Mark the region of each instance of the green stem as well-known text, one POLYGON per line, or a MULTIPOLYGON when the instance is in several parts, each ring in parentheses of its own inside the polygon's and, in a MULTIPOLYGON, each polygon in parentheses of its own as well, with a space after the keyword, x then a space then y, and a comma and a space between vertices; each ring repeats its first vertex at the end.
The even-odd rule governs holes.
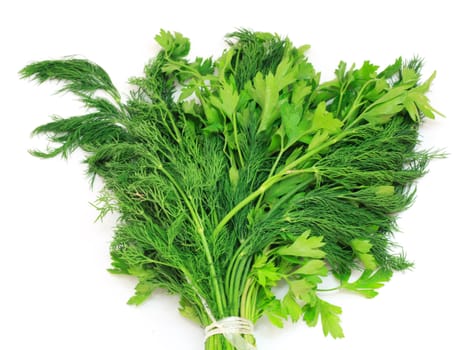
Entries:
POLYGON ((324 289, 317 289, 317 292, 329 292, 336 291, 341 289, 341 285, 336 287, 324 289))
POLYGON ((257 299, 257 288, 255 288, 255 281, 251 276, 247 280, 242 294, 241 301, 240 316, 253 321, 255 318, 255 306, 257 299))
POLYGON ((183 199, 190 212, 193 222, 199 235, 201 239, 202 244, 208 263, 211 276, 217 305, 220 317, 224 317, 224 309, 225 299, 224 295, 221 291, 215 267, 208 243, 205 235, 204 228, 202 222, 194 208, 192 201, 189 196, 185 193, 175 179, 163 166, 159 163, 158 168, 170 181, 175 187, 178 192, 183 199))
POLYGON ((227 285, 228 299, 228 303, 230 310, 231 315, 239 315, 240 304, 239 306, 241 296, 240 293, 243 289, 248 275, 250 266, 252 259, 251 257, 247 255, 244 249, 244 241, 235 254, 228 267, 225 280, 229 284, 227 285))
MULTIPOLYGON (((283 141, 280 143, 282 143, 280 151, 269 173, 268 178, 272 177, 286 149, 283 146, 283 141)), ((259 198, 256 205, 256 209, 258 209, 260 206, 262 202, 264 195, 264 193, 262 193, 259 198)))
POLYGON ((164 106, 160 108, 163 109, 168 116, 170 121, 171 127, 170 129, 167 124, 167 129, 168 131, 171 135, 177 142, 177 143, 181 144, 182 140, 181 132, 179 130, 177 126, 173 115, 169 108, 167 107, 166 103, 161 97, 157 95, 156 97, 158 102, 162 106, 164 106))
POLYGON ((338 117, 340 113, 341 109, 342 99, 343 101, 343 96, 346 92, 347 89, 349 85, 347 81, 341 88, 340 91, 339 97, 338 104, 335 116, 338 117))
MULTIPOLYGON (((368 84, 375 82, 376 80, 377 79, 372 79, 370 80, 369 80, 362 86, 357 95, 354 102, 353 103, 351 108, 343 120, 342 120, 345 125, 351 118, 352 118, 354 113, 356 113, 357 110, 360 106, 360 102, 365 89, 370 85, 368 84)), ((349 128, 354 125, 356 121, 355 121, 349 125, 348 128, 349 128)))
POLYGON ((350 133, 350 131, 344 131, 323 143, 319 146, 314 148, 299 158, 285 166, 280 172, 268 178, 254 191, 242 200, 226 214, 213 230, 213 237, 216 238, 217 236, 231 219, 241 210, 265 192, 276 183, 281 181, 287 175, 292 175, 289 172, 308 160, 324 149, 334 144, 342 139, 350 133))
POLYGON ((238 131, 236 119, 236 113, 233 113, 232 118, 233 130, 234 138, 236 146, 238 153, 239 160, 241 168, 242 167, 244 167, 244 161, 241 150, 238 137, 238 131))

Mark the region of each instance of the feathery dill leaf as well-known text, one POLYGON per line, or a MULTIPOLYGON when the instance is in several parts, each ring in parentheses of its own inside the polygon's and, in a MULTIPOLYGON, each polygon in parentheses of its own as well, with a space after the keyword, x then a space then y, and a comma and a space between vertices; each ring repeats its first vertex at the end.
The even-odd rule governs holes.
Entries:
MULTIPOLYGON (((39 157, 69 156, 77 147, 86 151, 85 160, 91 180, 96 176, 102 178, 104 187, 96 204, 101 216, 116 210, 120 217, 110 249, 113 273, 133 275, 138 278, 134 296, 128 302, 139 306, 158 288, 180 296, 180 313, 205 327, 215 320, 238 315, 254 322, 264 316, 280 328, 286 319, 303 320, 311 327, 321 322, 324 334, 337 338, 344 336, 339 320, 342 309, 327 302, 319 286, 327 275, 332 274, 340 280, 340 287, 370 297, 391 277, 393 271, 409 268, 411 264, 403 254, 397 253, 393 237, 398 213, 408 208, 414 199, 415 181, 425 174, 429 161, 438 154, 418 149, 419 128, 424 118, 439 114, 425 97, 436 74, 421 82, 422 59, 404 61, 400 58, 383 70, 368 61, 358 68, 340 62, 333 80, 323 82, 305 54, 307 47, 295 48, 288 38, 243 29, 227 35, 228 47, 217 60, 198 58, 189 61, 190 41, 181 34, 162 31, 155 38, 162 48, 145 67, 144 76, 130 79, 134 89, 124 103, 105 70, 90 61, 72 58, 32 63, 20 72, 21 76, 43 82, 51 80, 64 84, 59 92, 73 92, 90 111, 82 116, 59 118, 36 128, 32 134, 45 134, 56 147, 31 153, 39 157), (286 295, 279 299, 272 290, 282 280, 287 286, 286 295), (354 270, 364 270, 358 280, 349 283, 349 278, 354 270)), ((235 348, 223 335, 208 337, 205 346, 206 350, 235 348)), ((243 340, 254 345, 254 336, 245 334, 243 340)))
POLYGON ((84 59, 69 58, 62 60, 49 60, 32 63, 21 70, 20 73, 23 78, 32 78, 40 83, 47 81, 55 81, 64 83, 63 88, 59 89, 58 92, 70 92, 78 94, 91 94, 99 90, 107 92, 110 96, 116 100, 120 99, 119 93, 113 84, 107 73, 99 66, 94 63, 84 59))

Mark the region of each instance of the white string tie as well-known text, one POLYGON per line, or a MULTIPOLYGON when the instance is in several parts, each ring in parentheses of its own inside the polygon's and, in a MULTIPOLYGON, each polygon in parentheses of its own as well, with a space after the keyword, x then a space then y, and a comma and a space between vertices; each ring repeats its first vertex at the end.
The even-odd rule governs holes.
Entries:
POLYGON ((255 346, 251 344, 242 337, 242 335, 249 334, 253 335, 253 323, 249 320, 240 317, 230 316, 214 322, 205 328, 205 341, 211 336, 219 334, 223 334, 228 341, 238 350, 256 350, 255 346))

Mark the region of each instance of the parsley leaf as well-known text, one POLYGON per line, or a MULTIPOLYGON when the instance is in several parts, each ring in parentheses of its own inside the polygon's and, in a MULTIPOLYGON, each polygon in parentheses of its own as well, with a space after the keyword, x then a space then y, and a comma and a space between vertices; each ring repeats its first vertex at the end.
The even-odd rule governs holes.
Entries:
POLYGON ((342 282, 342 288, 361 294, 368 298, 372 298, 378 295, 377 289, 381 288, 384 284, 389 281, 392 275, 392 271, 381 269, 375 271, 365 270, 362 274, 357 280, 353 282, 349 282, 349 274, 343 277, 342 282))
MULTIPOLYGON (((161 30, 155 38, 161 49, 145 67, 143 76, 130 79, 135 88, 124 100, 103 68, 88 60, 69 58, 31 63, 20 71, 21 76, 40 82, 55 81, 63 85, 58 92, 72 92, 87 110, 86 114, 64 118, 58 117, 34 130, 33 135, 45 135, 52 145, 44 151, 31 151, 34 156, 49 158, 60 155, 66 158, 80 147, 91 181, 101 177, 104 186, 96 205, 100 219, 111 211, 119 214, 111 247, 112 272, 134 276, 138 281, 130 304, 140 305, 158 288, 179 296, 181 314, 206 328, 215 319, 237 316, 256 322, 265 315, 276 327, 283 327, 285 319, 295 322, 302 318, 310 327, 321 323, 324 334, 337 338, 344 337, 340 322, 341 308, 324 300, 325 290, 319 288, 326 276, 333 275, 341 281, 341 288, 372 298, 396 270, 406 269, 410 264, 405 257, 392 253, 396 214, 408 208, 414 199, 413 183, 426 173, 428 162, 440 154, 418 149, 421 120, 441 115, 426 97, 436 73, 421 82, 422 59, 416 58, 404 61, 400 58, 384 69, 366 60, 360 67, 340 61, 332 80, 320 82, 320 75, 305 55, 308 46, 295 47, 290 40, 271 33, 255 32, 242 29, 227 35, 227 48, 219 58, 189 58, 191 42, 180 33, 161 30), (350 275, 362 266, 364 270, 360 277, 350 283, 350 275), (275 295, 278 285, 285 288, 283 299, 275 295)), ((205 350, 215 350, 228 348, 226 336, 214 335, 205 341, 205 350)), ((244 341, 255 343, 253 335, 245 335, 244 341)))

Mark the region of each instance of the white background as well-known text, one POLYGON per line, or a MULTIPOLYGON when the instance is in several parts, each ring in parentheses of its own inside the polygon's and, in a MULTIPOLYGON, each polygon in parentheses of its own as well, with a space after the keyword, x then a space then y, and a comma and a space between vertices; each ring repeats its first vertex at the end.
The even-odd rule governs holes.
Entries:
POLYGON ((31 61, 76 54, 95 61, 107 70, 120 91, 128 93, 127 77, 141 74, 143 66, 154 54, 157 47, 153 40, 160 28, 179 31, 191 38, 193 55, 219 55, 224 47, 223 35, 239 27, 288 35, 296 45, 311 43, 310 58, 325 80, 330 78, 340 59, 360 65, 366 58, 384 67, 400 55, 407 58, 417 55, 425 58, 425 75, 438 71, 430 96, 433 105, 448 117, 425 123, 422 133, 423 148, 443 148, 450 154, 447 159, 431 162, 429 174, 418 183, 417 202, 400 218, 397 238, 416 265, 415 270, 397 274, 374 300, 346 294, 331 294, 328 299, 344 308, 342 320, 346 338, 341 341, 323 337, 320 327, 310 329, 300 323, 278 330, 261 321, 256 330, 259 349, 359 349, 465 349, 464 253, 466 249, 464 159, 466 56, 464 50, 465 20, 460 1, 220 1, 30 1, 2 1, 0 8, 0 204, 0 350, 41 349, 55 350, 100 349, 203 349, 203 331, 177 314, 177 299, 160 292, 139 308, 125 305, 134 285, 133 279, 109 275, 108 246, 112 236, 113 218, 94 223, 97 213, 90 205, 96 195, 87 182, 81 154, 77 153, 68 161, 35 159, 27 153, 28 149, 45 145, 43 140, 30 138, 31 129, 47 121, 50 114, 72 115, 81 111, 71 96, 53 96, 53 84, 41 86, 19 79, 17 72, 31 61))

